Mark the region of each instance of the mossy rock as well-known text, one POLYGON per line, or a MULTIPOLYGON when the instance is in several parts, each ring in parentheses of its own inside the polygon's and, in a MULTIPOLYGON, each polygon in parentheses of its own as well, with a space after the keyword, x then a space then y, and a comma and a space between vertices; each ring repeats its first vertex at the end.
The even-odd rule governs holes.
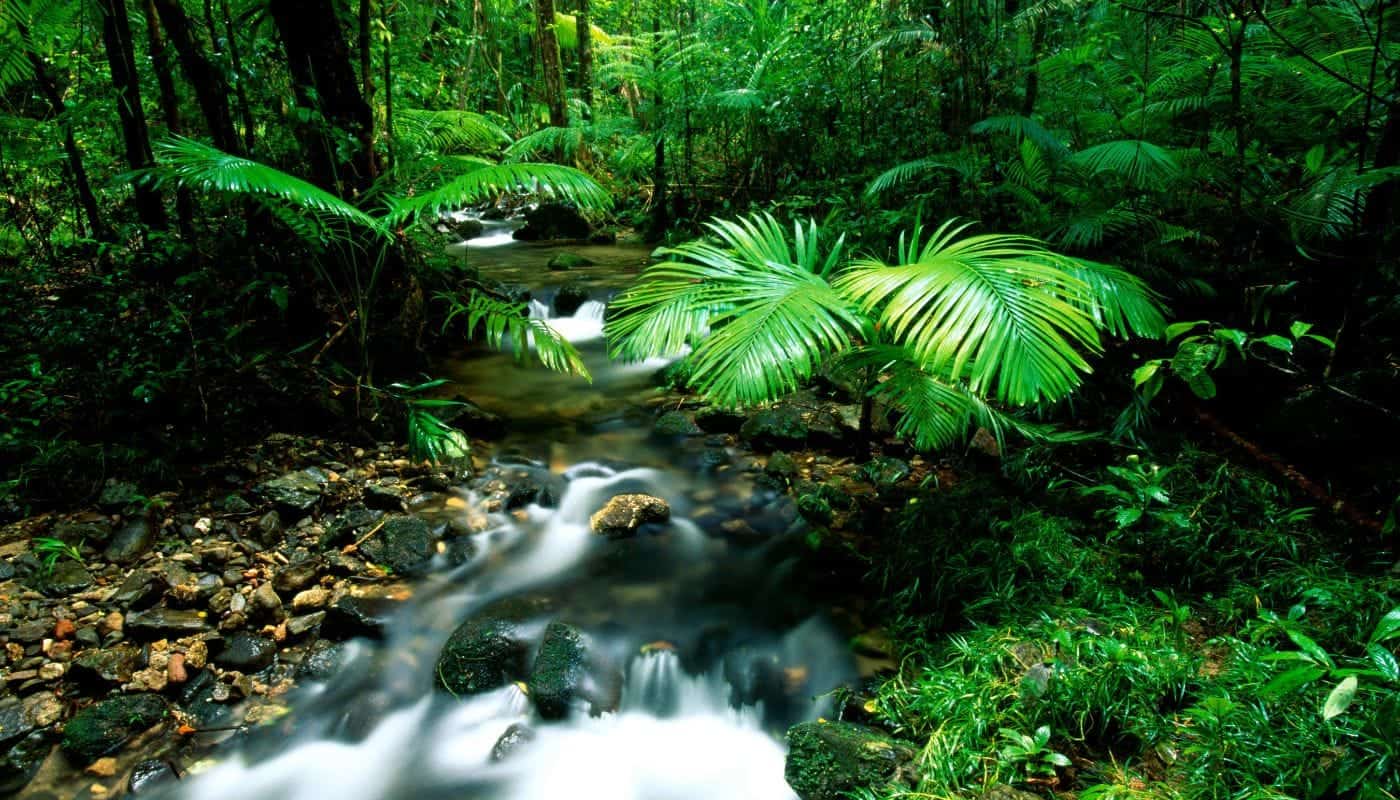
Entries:
POLYGON ((61 745, 62 749, 72 760, 85 765, 118 750, 131 739, 165 719, 170 711, 165 699, 155 694, 134 694, 115 697, 84 709, 66 724, 61 745))
POLYGON ((770 450, 782 448, 794 449, 801 448, 807 441, 810 429, 799 408, 787 405, 781 405, 776 407, 759 411, 742 424, 739 431, 741 437, 757 450, 770 450))
POLYGON ((870 727, 842 722, 818 721, 798 724, 789 729, 787 736, 789 749, 785 769, 785 779, 802 800, 842 800, 851 792, 867 787, 876 788, 905 781, 916 751, 911 744, 898 740, 870 727))
POLYGON ((567 716, 572 700, 582 693, 587 676, 587 651, 582 634, 574 626, 554 621, 547 628, 533 665, 528 683, 529 694, 541 716, 546 719, 561 719, 567 716))
POLYGON ((435 550, 435 536, 427 522, 417 517, 395 517, 388 520, 377 534, 369 538, 361 548, 373 563, 389 568, 396 575, 416 576, 426 572, 435 550))
POLYGON ((573 253, 564 252, 557 254, 549 260, 547 265, 550 270, 557 271, 566 271, 583 267, 592 266, 596 263, 589 258, 573 253))
POLYGON ((653 431, 657 436, 666 437, 693 436, 705 433, 694 421, 691 417, 684 412, 678 411, 667 411, 659 417, 653 427, 653 431))
POLYGON ((515 622, 498 616, 487 615, 470 620, 457 628, 449 638, 440 654, 435 670, 436 686, 456 696, 468 696, 491 691, 521 678, 526 674, 528 647, 515 622))

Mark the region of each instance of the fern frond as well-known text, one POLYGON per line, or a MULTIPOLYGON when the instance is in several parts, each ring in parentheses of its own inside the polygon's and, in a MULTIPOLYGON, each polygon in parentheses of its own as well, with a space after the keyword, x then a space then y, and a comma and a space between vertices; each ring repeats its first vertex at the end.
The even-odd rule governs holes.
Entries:
POLYGON ((544 195, 572 202, 584 208, 606 208, 611 204, 607 192, 585 173, 570 167, 551 164, 514 163, 485 166, 467 171, 443 185, 411 197, 389 197, 390 211, 386 219, 387 225, 396 226, 425 213, 436 214, 484 202, 508 194, 544 195))
POLYGON ((1070 150, 1061 140, 1033 119, 1018 115, 1006 115, 987 118, 971 126, 971 132, 975 134, 996 134, 1012 136, 1017 140, 1018 144, 1022 141, 1032 141, 1046 156, 1056 160, 1068 156, 1070 150))
POLYGON ((866 196, 874 196, 896 187, 913 181, 928 173, 943 170, 954 172, 967 181, 975 179, 982 169, 982 162, 974 155, 961 152, 938 155, 903 163, 889 169, 873 179, 866 189, 866 196))
POLYGON ((475 336, 480 331, 488 346, 499 350, 509 346, 518 361, 526 361, 531 354, 544 366, 550 370, 581 377, 591 382, 591 376, 577 349, 543 320, 526 317, 524 305, 500 300, 478 291, 472 291, 465 300, 453 293, 439 292, 434 297, 449 304, 449 311, 444 321, 444 329, 459 317, 466 317, 467 336, 475 336))
POLYGON ((1090 147, 1071 155, 1071 162, 1084 167, 1093 175, 1111 174, 1118 177, 1130 186, 1159 189, 1164 187, 1180 175, 1180 166, 1172 155, 1160 146, 1143 140, 1115 140, 1090 147))
POLYGON ((407 109, 394 112, 394 135, 407 147, 414 150, 447 154, 461 149, 482 153, 494 152, 510 141, 510 137, 495 123, 483 115, 465 111, 407 109))

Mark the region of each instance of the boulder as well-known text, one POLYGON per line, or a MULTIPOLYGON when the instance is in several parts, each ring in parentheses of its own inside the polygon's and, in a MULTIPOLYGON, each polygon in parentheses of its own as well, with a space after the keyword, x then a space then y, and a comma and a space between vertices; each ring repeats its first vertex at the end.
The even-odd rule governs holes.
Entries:
POLYGON ((417 576, 426 573, 435 551, 435 537, 431 528, 426 521, 416 517, 401 516, 389 519, 381 530, 365 542, 361 547, 362 552, 375 564, 390 569, 394 575, 417 576))
POLYGON ((590 299, 589 291, 579 286, 571 284, 560 287, 553 300, 553 308, 556 315, 561 316, 571 316, 586 302, 590 299))
POLYGON ((127 564, 135 561, 149 550, 155 539, 155 528, 143 518, 131 522, 116 532, 102 554, 105 560, 119 564, 127 564))
POLYGON ((89 648, 78 655, 74 660, 68 674, 73 679, 80 682, 94 685, 130 683, 133 674, 144 666, 141 649, 133 644, 119 643, 114 646, 102 649, 89 648))
POLYGON ((62 750, 73 760, 84 765, 118 750, 131 739, 165 719, 169 712, 166 701, 156 694, 143 693, 119 696, 100 702, 81 711, 66 724, 61 744, 62 750))
POLYGON ((664 499, 644 494, 623 494, 611 498, 605 506, 590 517, 590 528, 594 533, 616 539, 634 536, 641 525, 652 522, 663 523, 670 519, 670 506, 664 499))
POLYGON ((158 759, 147 759, 136 764, 131 771, 127 786, 127 794, 132 795, 152 795, 165 786, 172 785, 179 781, 179 777, 174 771, 169 762, 158 759))
POLYGON ((434 671, 438 687, 456 696, 473 695, 493 690, 521 678, 526 672, 528 645, 514 621, 488 613, 468 621, 455 630, 444 645, 434 671))
POLYGON ((490 756, 490 761, 494 763, 502 761, 508 757, 515 751, 536 738, 535 731, 520 723, 515 723, 510 726, 499 738, 493 747, 490 756))
POLYGON ((545 507, 557 506, 567 486, 564 479, 543 467, 523 464, 501 464, 490 466, 472 486, 487 502, 487 506, 500 505, 499 509, 489 510, 510 510, 523 507, 533 503, 545 507))
POLYGON ((818 721, 798 724, 788 730, 787 739, 789 750, 785 767, 785 779, 802 800, 840 800, 861 789, 876 788, 907 780, 916 750, 911 744, 898 740, 870 727, 845 722, 818 721))
POLYGON ((288 473, 259 485, 256 490, 265 498, 285 511, 298 515, 303 515, 311 510, 321 498, 322 490, 322 483, 317 476, 305 471, 288 473))
POLYGON ((757 450, 768 451, 779 449, 800 449, 806 444, 810 431, 809 427, 800 409, 791 405, 781 405, 761 410, 749 417, 739 428, 739 435, 757 450))
POLYGON ((276 657, 278 649, 277 644, 267 637, 249 633, 241 632, 231 634, 225 639, 222 647, 210 659, 221 668, 247 673, 255 673, 271 665, 276 657))
POLYGON ((388 597, 367 597, 345 596, 338 600, 327 609, 321 632, 327 639, 344 640, 359 637, 381 639, 398 602, 388 597))
POLYGON ((544 203, 525 215, 525 225, 513 234, 514 238, 521 241, 572 240, 587 239, 591 233, 591 226, 575 207, 559 203, 544 203))
POLYGON ((485 229, 484 223, 477 219, 465 219, 460 222, 455 224, 452 229, 452 234, 462 241, 469 240, 482 235, 485 229))
POLYGON ((101 491, 97 502, 99 507, 108 512, 116 512, 140 502, 144 499, 136 485, 131 483, 113 479, 106 484, 101 491))
POLYGON ((93 584, 93 576, 82 563, 64 558, 54 563, 51 569, 40 577, 38 588, 48 597, 62 597, 82 591, 93 584))
POLYGON ((5 747, 0 758, 0 797, 6 797, 19 792, 27 787, 49 755, 52 749, 52 733, 50 729, 33 731, 13 744, 5 747))
POLYGON ((564 252, 557 254, 550 259, 547 265, 549 270, 554 271, 567 271, 583 267, 592 266, 596 263, 586 257, 573 253, 564 252))
POLYGON ((547 627, 528 679, 528 694, 542 718, 554 720, 566 717, 575 699, 588 701, 593 715, 615 710, 620 692, 621 674, 592 653, 584 635, 573 626, 560 622, 553 622, 547 627))
POLYGON ((684 412, 672 410, 664 413, 657 419, 653 427, 653 431, 657 436, 666 437, 689 436, 701 435, 705 432, 697 425, 693 419, 684 412))

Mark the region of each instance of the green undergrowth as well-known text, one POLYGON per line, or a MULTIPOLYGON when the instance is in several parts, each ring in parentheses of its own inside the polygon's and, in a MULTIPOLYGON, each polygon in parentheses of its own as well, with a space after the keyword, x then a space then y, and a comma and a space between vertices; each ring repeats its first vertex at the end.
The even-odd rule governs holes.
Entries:
POLYGON ((912 498, 890 530, 871 572, 891 600, 892 633, 901 653, 899 673, 883 683, 871 705, 876 721, 921 746, 917 787, 872 792, 871 797, 972 797, 1001 782, 1043 794, 1092 798, 1393 798, 1400 794, 1400 578, 1383 552, 1370 557, 1290 504, 1286 495, 1256 475, 1201 453, 1186 451, 1169 467, 1134 458, 1114 469, 1050 482, 1053 489, 1027 495, 1006 484, 979 480, 912 498))

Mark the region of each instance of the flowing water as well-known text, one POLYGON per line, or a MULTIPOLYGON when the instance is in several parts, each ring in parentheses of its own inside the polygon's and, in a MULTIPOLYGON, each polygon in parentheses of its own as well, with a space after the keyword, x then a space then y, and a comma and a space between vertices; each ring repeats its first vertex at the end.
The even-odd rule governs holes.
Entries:
POLYGON ((719 440, 661 441, 650 434, 658 394, 651 376, 662 364, 610 364, 601 338, 607 298, 642 268, 647 250, 628 246, 569 248, 594 260, 597 266, 556 274, 543 266, 558 248, 510 243, 491 230, 463 250, 484 275, 532 289, 531 315, 545 319, 580 348, 593 375, 592 384, 516 364, 508 355, 468 353, 439 366, 438 374, 483 407, 508 417, 511 425, 494 458, 563 485, 556 505, 491 513, 468 487, 421 507, 418 513, 453 524, 475 517, 476 550, 466 563, 442 569, 401 591, 412 595, 388 626, 384 642, 353 640, 330 679, 301 687, 288 699, 292 711, 274 733, 256 733, 216 754, 217 764, 179 785, 180 798, 283 800, 402 798, 607 798, 611 800, 783 800, 794 796, 784 781, 784 729, 826 711, 822 694, 854 677, 846 647, 803 590, 801 522, 780 493, 755 489, 719 440), (506 601, 535 608, 525 626, 537 634, 554 619, 575 624, 624 676, 617 710, 593 716, 580 707, 564 721, 541 721, 520 685, 459 699, 432 690, 435 659, 450 631, 483 608, 506 601), (642 492, 667 499, 673 520, 625 541, 591 534, 588 517, 616 493, 642 492), (566 317, 552 311, 557 287, 566 281, 586 287, 591 299, 566 317), (492 753, 513 725, 519 744, 502 759, 492 753), (735 519, 743 519, 744 537, 726 535, 735 519))

